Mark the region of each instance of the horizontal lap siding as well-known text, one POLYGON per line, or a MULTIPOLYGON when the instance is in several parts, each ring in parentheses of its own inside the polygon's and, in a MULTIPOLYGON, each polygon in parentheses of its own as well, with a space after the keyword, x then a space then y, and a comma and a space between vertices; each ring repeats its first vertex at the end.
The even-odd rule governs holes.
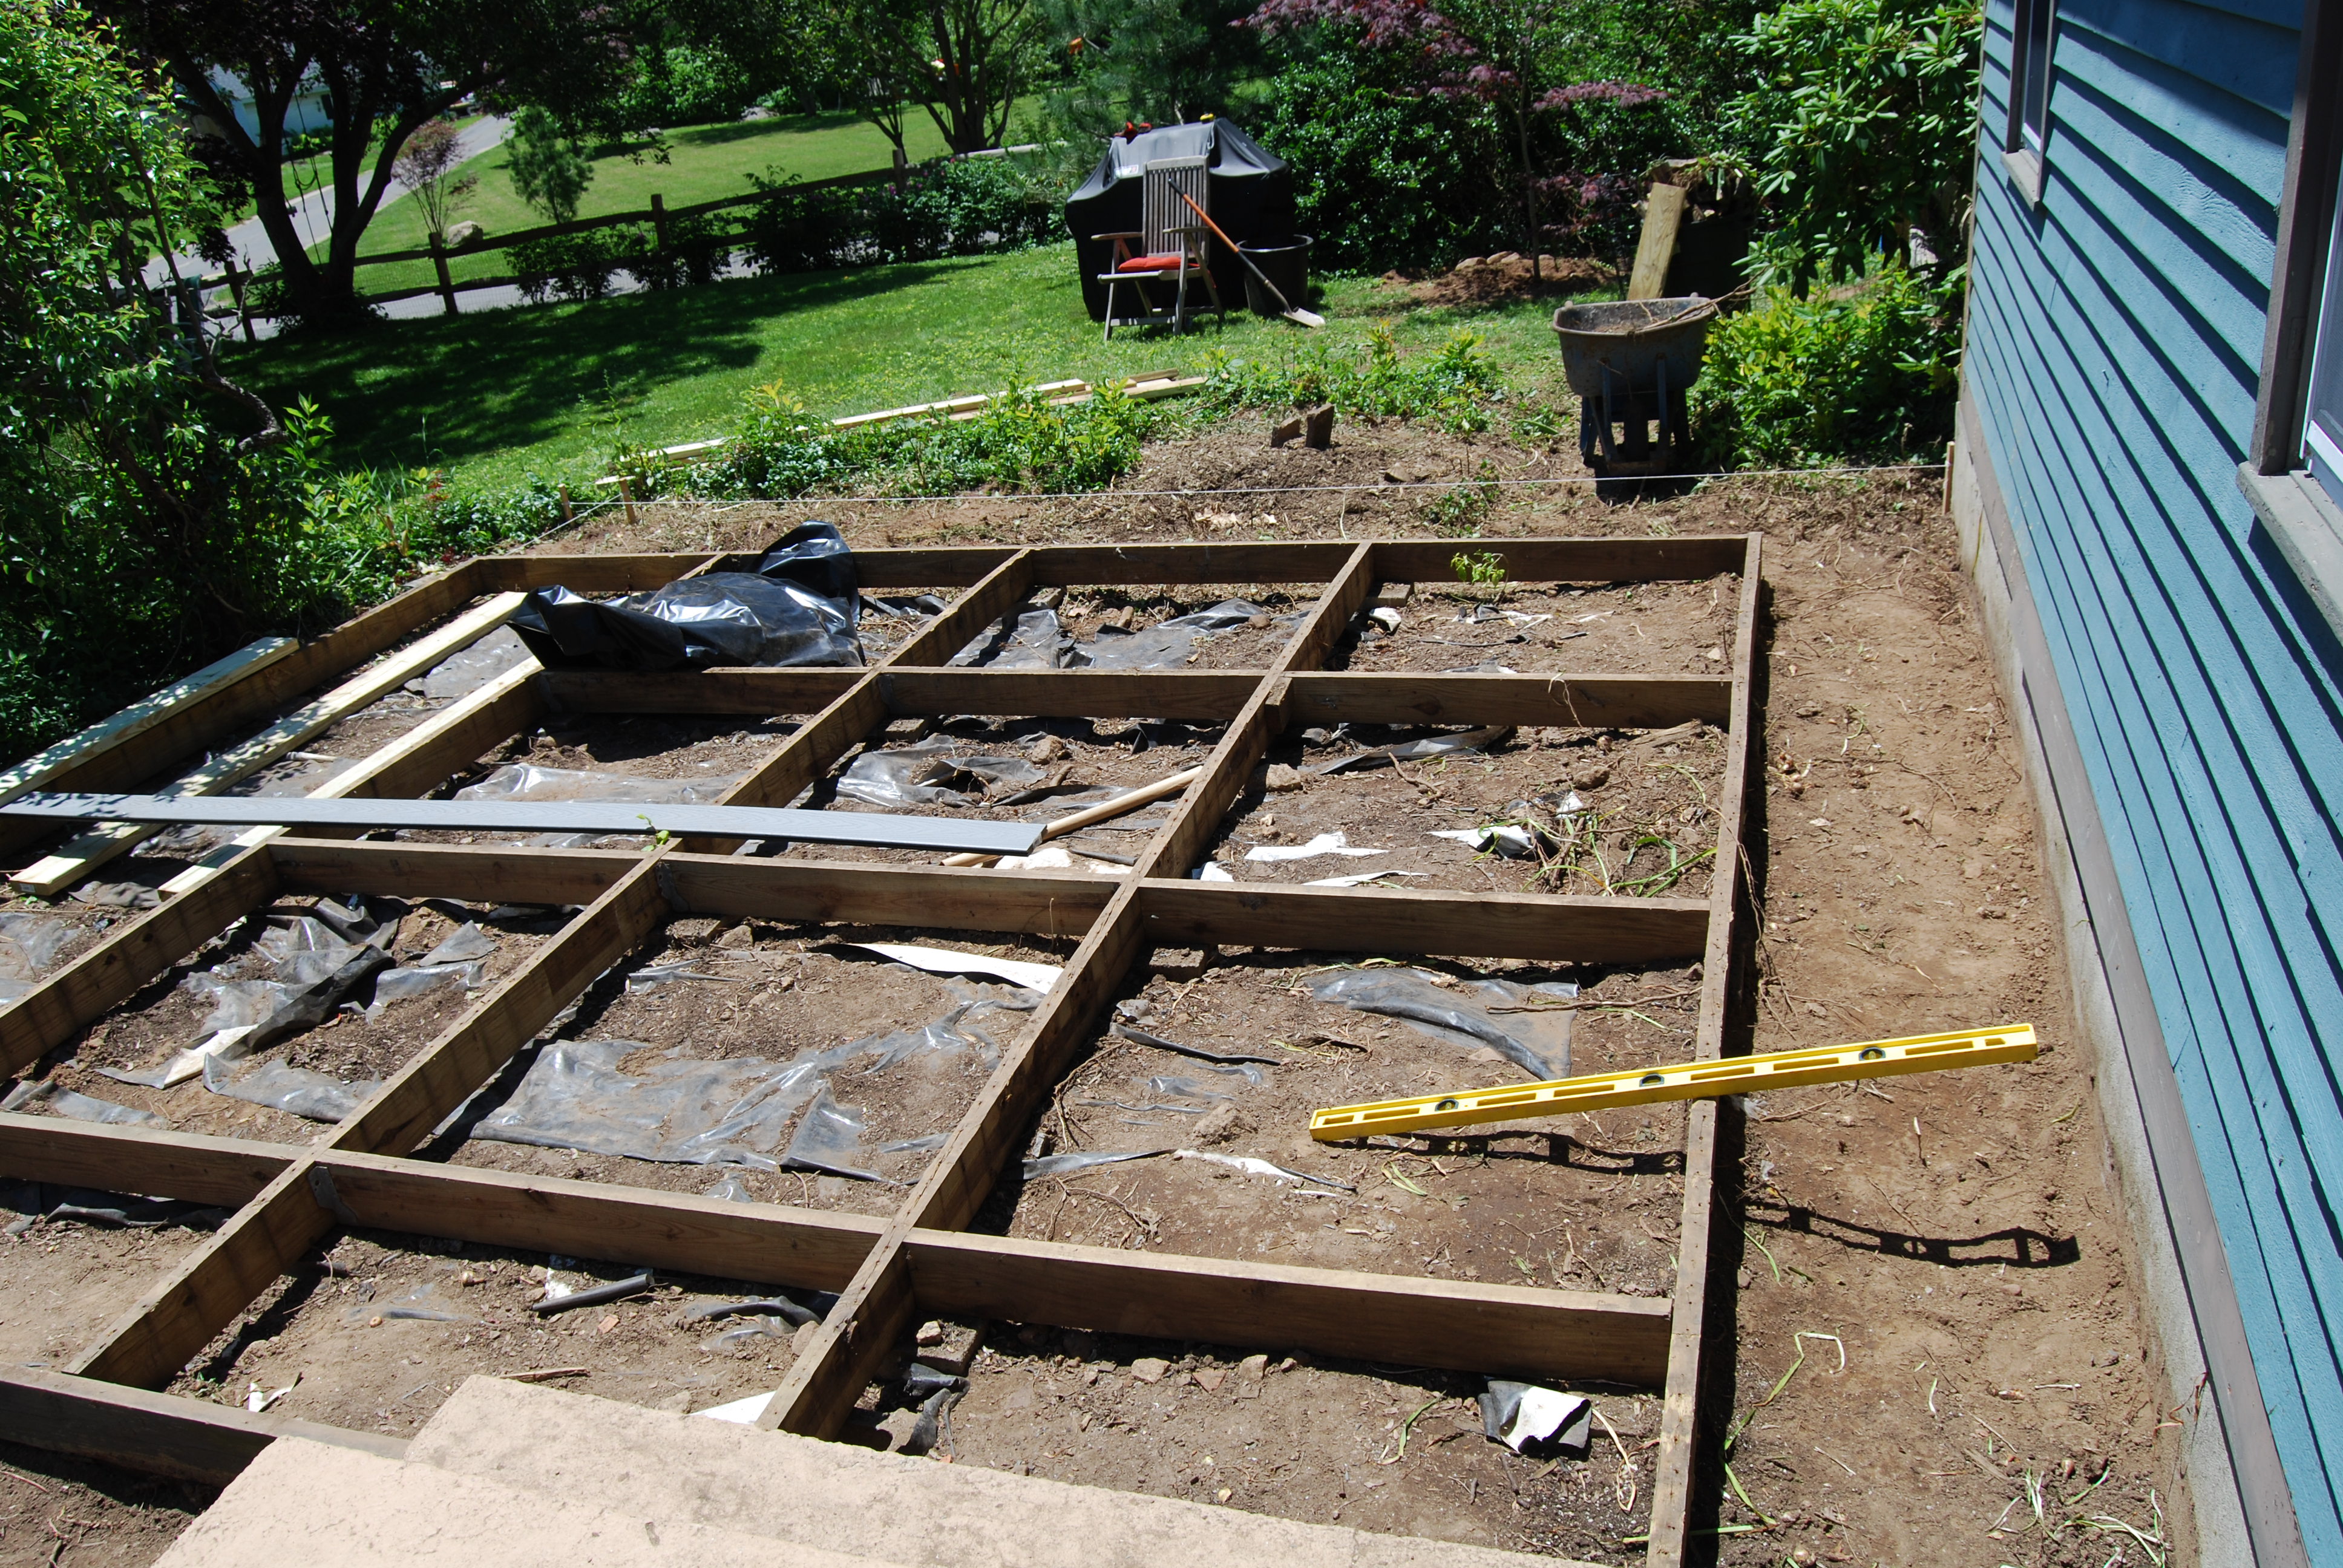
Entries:
POLYGON ((2279 0, 2068 0, 2061 5, 2043 209, 2030 210, 2002 173, 1997 146, 2008 107, 2009 6, 1990 5, 1967 373, 2108 835, 2236 1278, 2258 1375, 2313 1561, 2343 1561, 2343 1099, 2333 1058, 2343 1032, 2343 707, 2334 644, 2312 620, 2234 483, 2253 416, 2294 67, 2297 10, 2279 0))

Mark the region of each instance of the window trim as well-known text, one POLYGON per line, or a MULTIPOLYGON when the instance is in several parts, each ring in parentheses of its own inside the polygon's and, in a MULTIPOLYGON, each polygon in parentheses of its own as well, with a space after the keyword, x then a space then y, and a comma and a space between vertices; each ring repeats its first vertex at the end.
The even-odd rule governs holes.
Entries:
POLYGON ((2305 416, 2312 351, 2326 281, 2339 169, 2343 169, 2343 95, 2319 89, 2343 74, 2343 0, 2307 0, 2277 234, 2277 243, 2256 411, 2246 466, 2255 475, 2281 477, 2302 469, 2305 416))
POLYGON ((2043 200, 2050 119, 2048 106, 2051 71, 2057 34, 2056 0, 2014 0, 2007 122, 2004 131, 2002 160, 2006 173, 2030 205, 2038 207, 2043 200), (2027 120, 2028 79, 2037 63, 2042 75, 2042 121, 2038 134, 2027 120), (2037 53, 2035 34, 2041 33, 2037 53))

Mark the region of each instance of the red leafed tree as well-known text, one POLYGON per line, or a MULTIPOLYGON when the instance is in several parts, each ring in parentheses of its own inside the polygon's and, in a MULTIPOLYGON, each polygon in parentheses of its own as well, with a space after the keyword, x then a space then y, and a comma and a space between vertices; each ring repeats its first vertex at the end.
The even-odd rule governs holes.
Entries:
POLYGON ((1591 189, 1604 178, 1572 174, 1541 180, 1533 145, 1540 117, 1581 104, 1604 102, 1628 106, 1657 102, 1668 95, 1661 89, 1630 81, 1557 79, 1554 63, 1570 59, 1571 9, 1543 0, 1264 0, 1244 24, 1268 33, 1326 26, 1343 34, 1355 45, 1404 62, 1416 91, 1425 95, 1474 99, 1490 106, 1503 126, 1511 166, 1503 172, 1503 183, 1519 192, 1521 251, 1531 259, 1534 277, 1539 266, 1542 196, 1556 196, 1579 205, 1614 193, 1591 189))

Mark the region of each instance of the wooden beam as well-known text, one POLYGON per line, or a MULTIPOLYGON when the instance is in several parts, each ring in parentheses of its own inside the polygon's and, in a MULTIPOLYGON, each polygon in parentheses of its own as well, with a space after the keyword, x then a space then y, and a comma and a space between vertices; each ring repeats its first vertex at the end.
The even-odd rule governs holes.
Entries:
POLYGON ((349 896, 354 894, 409 899, 438 897, 468 901, 563 906, 590 904, 641 860, 640 853, 629 850, 549 849, 498 845, 444 845, 306 839, 289 836, 273 840, 266 848, 282 891, 349 896))
POLYGON ((660 886, 679 912, 794 921, 898 925, 962 930, 1078 937, 1111 897, 1115 879, 1076 876, 672 854, 661 863, 660 886))
POLYGON ((576 713, 640 713, 770 717, 809 713, 827 708, 868 676, 859 668, 729 668, 647 673, 594 670, 551 670, 543 677, 543 689, 551 707, 576 713))
POLYGON ((61 1118, 0 1113, 0 1171, 18 1179, 210 1204, 242 1205, 265 1189, 301 1151, 290 1147, 260 1141, 173 1132, 142 1127, 81 1122, 61 1118))
POLYGON ((28 790, 47 788, 53 781, 155 727, 172 715, 198 703, 295 652, 298 645, 290 638, 264 638, 170 684, 0 774, 0 801, 28 790))
POLYGON ((1036 584, 1072 586, 1144 586, 1312 584, 1329 582, 1342 568, 1355 547, 1334 541, 1202 543, 1171 545, 1070 545, 1036 548, 1032 552, 1036 584))
POLYGON ((1681 186, 1655 183, 1650 186, 1625 298, 1634 302, 1663 298, 1684 212, 1687 193, 1681 186))
POLYGON ((1656 729, 1697 720, 1722 727, 1728 717, 1731 683, 1728 678, 1696 676, 1575 675, 1559 676, 1480 674, 1430 675, 1405 674, 1296 673, 1289 680, 1286 707, 1290 725, 1311 726, 1342 722, 1468 725, 1532 725, 1567 728, 1656 729))
POLYGON ((310 1159, 295 1159, 257 1195, 119 1318, 104 1335, 66 1367, 72 1374, 143 1388, 161 1388, 176 1376, 217 1333, 330 1231, 336 1216, 320 1205, 309 1181, 310 1159))
POLYGON ((1705 900, 1382 890, 1363 898, 1366 891, 1272 884, 1236 884, 1161 878, 1142 882, 1138 901, 1151 948, 1247 944, 1319 950, 1516 958, 1584 963, 1682 963, 1704 951, 1710 922, 1705 900))
MULTIPOLYGON (((524 592, 560 585, 586 596, 647 591, 699 573, 725 558, 704 553, 588 555, 538 554, 489 557, 479 559, 482 590, 524 592)), ((750 557, 741 570, 754 570, 756 557, 750 557)))
MULTIPOLYGON (((922 669, 890 666, 878 676, 882 699, 890 714, 904 715, 991 714, 1039 718, 1161 718, 1211 722, 1227 719, 1239 709, 1259 678, 1257 673, 1222 671, 1135 672, 1076 670, 922 669)), ((543 683, 551 701, 570 711, 769 716, 812 712, 832 702, 864 676, 859 669, 721 669, 650 674, 592 671, 550 671, 543 683)))
MULTIPOLYGON (((1743 570, 1745 559, 1744 534, 1641 538, 1606 538, 1473 540, 1473 554, 1493 553, 1506 571, 1508 583, 1604 583, 1652 580, 1698 580, 1743 570)), ((1375 545, 1376 580, 1439 585, 1458 580, 1452 560, 1460 551, 1454 541, 1384 541, 1375 545)))
MULTIPOLYGON (((1687 1106, 1683 1201, 1677 1244, 1677 1276, 1647 1554, 1647 1568, 1680 1568, 1691 1545, 1689 1521, 1700 1442, 1699 1401, 1709 1320, 1719 1121, 1739 1111, 1715 1100, 1703 1100, 1687 1106)), ((1695 1042, 1695 1058, 1713 1060, 1722 1055, 1738 951, 1735 926, 1745 885, 1743 842, 1747 789, 1762 572, 1762 535, 1747 535, 1734 654, 1734 692, 1725 768, 1719 791, 1720 819, 1695 1042)), ((1721 1315, 1722 1332, 1732 1332, 1734 1316, 1729 1294, 1721 1315)))
POLYGON ((1658 1384, 1666 1369, 1671 1310, 1664 1301, 1127 1251, 925 1230, 910 1234, 905 1248, 920 1311, 1280 1351, 1527 1378, 1590 1379, 1641 1385, 1658 1384))
POLYGON ((0 1432, 26 1445, 205 1485, 226 1486, 266 1447, 281 1436, 297 1436, 394 1458, 405 1457, 407 1440, 292 1419, 254 1414, 234 1407, 31 1368, 0 1369, 0 1432))
POLYGON ((1033 586, 1031 551, 1019 551, 1005 560, 880 662, 887 668, 929 664, 942 666, 994 622, 1021 604, 1033 586))
POLYGON ((518 969, 396 1073, 329 1136, 327 1146, 337 1151, 405 1154, 427 1137, 433 1128, 489 1079, 597 977, 639 944, 673 911, 658 891, 656 856, 643 858, 518 969))
POLYGON ((750 1204, 583 1181, 557 1179, 338 1152, 319 1156, 341 1203, 367 1227, 495 1246, 507 1246, 790 1288, 834 1291, 845 1285, 886 1226, 881 1219, 762 1203, 750 1204))
MULTIPOLYGON (((212 795, 292 751, 317 735, 472 643, 508 618, 520 602, 518 594, 498 595, 441 630, 414 643, 240 744, 215 757, 169 787, 169 794, 212 795)), ((118 824, 76 838, 57 851, 9 878, 19 890, 45 897, 55 895, 156 832, 152 824, 118 824)))
MULTIPOLYGON (((278 709, 289 699, 412 636, 415 631, 458 609, 480 593, 480 563, 473 562, 431 578, 253 674, 167 716, 162 721, 79 763, 49 782, 57 789, 101 791, 135 789, 278 709)), ((46 837, 50 830, 37 822, 0 821, 0 854, 10 854, 46 837)))
POLYGON ((130 921, 0 1013, 0 1076, 15 1072, 75 1038, 85 1028, 237 920, 277 896, 274 869, 266 858, 247 849, 232 858, 215 879, 186 897, 172 900, 130 921))

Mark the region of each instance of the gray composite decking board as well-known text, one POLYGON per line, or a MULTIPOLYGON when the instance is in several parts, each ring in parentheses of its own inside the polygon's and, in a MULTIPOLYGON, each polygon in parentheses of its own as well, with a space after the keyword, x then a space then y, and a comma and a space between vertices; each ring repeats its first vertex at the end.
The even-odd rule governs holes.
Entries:
POLYGON ((1039 843, 1042 825, 895 814, 686 804, 239 798, 35 793, 5 804, 7 815, 66 819, 206 825, 487 832, 546 831, 641 834, 661 831, 679 836, 794 841, 914 849, 1022 855, 1039 843))

